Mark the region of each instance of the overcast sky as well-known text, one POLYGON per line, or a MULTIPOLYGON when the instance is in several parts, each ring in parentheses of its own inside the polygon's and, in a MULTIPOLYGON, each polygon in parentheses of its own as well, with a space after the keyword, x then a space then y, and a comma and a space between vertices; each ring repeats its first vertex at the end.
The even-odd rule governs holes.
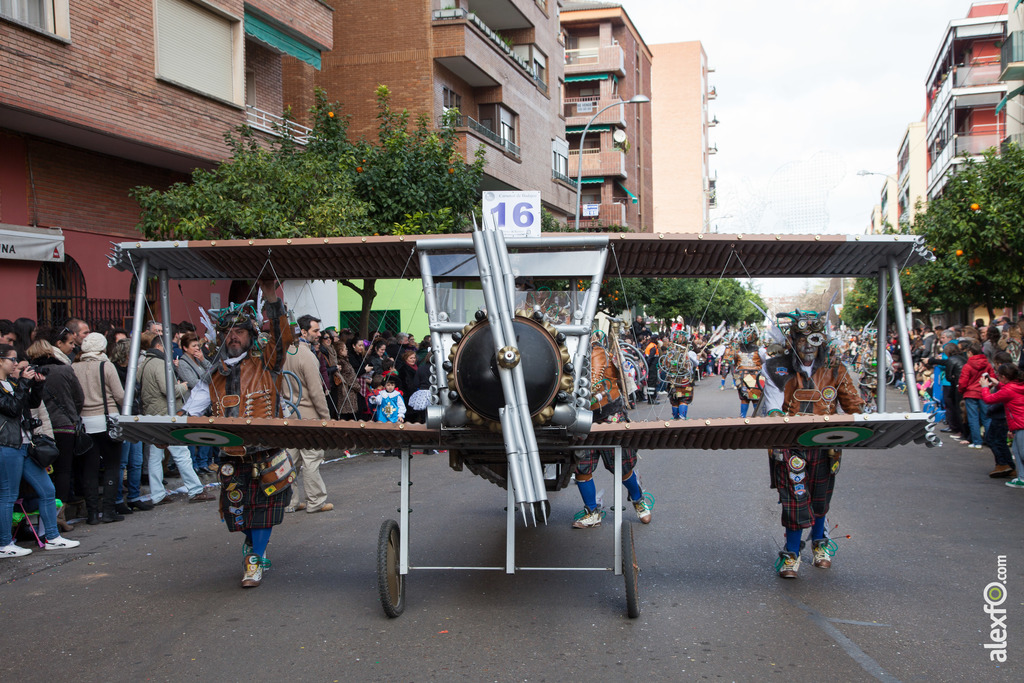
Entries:
POLYGON ((895 174, 897 149, 908 123, 921 120, 925 111, 925 79, 948 22, 965 17, 972 3, 967 0, 855 0, 844 2, 793 0, 784 3, 748 0, 623 0, 622 4, 648 44, 701 40, 714 72, 709 79, 719 96, 709 104, 709 115, 720 119, 709 135, 719 152, 711 157, 711 172, 718 177, 719 208, 713 212, 711 224, 721 232, 864 232, 885 180, 882 176, 857 176, 858 169, 895 174))

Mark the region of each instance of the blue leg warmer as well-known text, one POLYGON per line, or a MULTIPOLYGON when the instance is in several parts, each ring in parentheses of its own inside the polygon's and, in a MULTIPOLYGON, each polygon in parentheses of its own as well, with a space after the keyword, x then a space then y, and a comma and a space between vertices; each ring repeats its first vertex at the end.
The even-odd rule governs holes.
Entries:
POLYGON ((588 510, 593 510, 597 508, 596 495, 596 484, 592 479, 585 481, 581 481, 577 480, 576 484, 580 492, 584 504, 588 510))
POLYGON ((799 553, 803 529, 798 529, 796 530, 786 530, 786 551, 790 552, 799 553))
POLYGON ((628 478, 623 480, 623 484, 627 489, 630 501, 637 501, 641 500, 643 496, 643 492, 639 482, 638 476, 635 469, 628 478))

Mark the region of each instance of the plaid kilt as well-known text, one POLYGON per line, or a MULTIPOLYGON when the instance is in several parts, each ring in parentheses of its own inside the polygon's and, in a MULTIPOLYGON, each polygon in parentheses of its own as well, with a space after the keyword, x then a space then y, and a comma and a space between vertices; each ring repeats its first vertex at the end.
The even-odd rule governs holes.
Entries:
POLYGON ((841 455, 839 450, 815 448, 795 449, 776 449, 775 453, 782 453, 780 461, 773 457, 770 461, 772 487, 777 488, 782 509, 781 522, 786 529, 793 530, 808 528, 812 526, 816 518, 824 517, 828 512, 841 455), (794 458, 799 458, 794 466, 794 458), (800 466, 801 459, 804 464, 800 466))
MULTIPOLYGON (((614 449, 592 449, 577 452, 578 456, 576 467, 576 472, 580 474, 591 474, 596 470, 598 461, 602 460, 606 469, 610 472, 614 472, 614 449)), ((636 467, 637 459, 637 449, 623 448, 622 453, 622 473, 627 473, 636 467)))
POLYGON ((221 487, 220 502, 220 510, 229 531, 269 528, 282 522, 285 508, 289 505, 293 494, 291 487, 269 498, 264 492, 258 476, 253 476, 254 465, 262 470, 262 463, 274 453, 272 452, 255 463, 238 458, 223 457, 219 471, 221 487))
MULTIPOLYGON (((599 459, 603 460, 606 469, 610 472, 614 472, 614 449, 591 449, 583 451, 576 451, 576 472, 580 474, 591 474, 596 470, 599 459)), ((610 423, 629 422, 629 418, 625 412, 621 397, 611 402, 594 413, 594 423, 610 423)), ((637 450, 625 448, 622 451, 622 460, 623 474, 635 468, 637 461, 637 450)))
POLYGON ((675 407, 681 405, 688 405, 692 403, 693 399, 693 385, 674 385, 669 387, 669 401, 671 406, 675 407))

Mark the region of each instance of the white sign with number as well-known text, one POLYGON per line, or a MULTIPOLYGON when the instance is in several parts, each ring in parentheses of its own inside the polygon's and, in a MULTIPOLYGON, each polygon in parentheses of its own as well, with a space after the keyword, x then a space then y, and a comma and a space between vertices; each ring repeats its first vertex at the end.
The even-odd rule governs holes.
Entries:
POLYGON ((582 217, 599 217, 600 213, 600 204, 582 204, 582 217))
POLYGON ((539 191, 484 191, 483 196, 483 210, 485 225, 491 226, 503 232, 506 238, 539 237, 541 232, 541 200, 539 191))

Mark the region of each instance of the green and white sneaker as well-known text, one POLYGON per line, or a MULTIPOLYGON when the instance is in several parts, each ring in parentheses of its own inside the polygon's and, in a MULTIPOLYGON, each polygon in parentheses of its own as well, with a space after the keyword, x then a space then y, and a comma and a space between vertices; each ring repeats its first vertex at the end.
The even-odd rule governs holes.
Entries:
POLYGON ((801 562, 799 554, 780 550, 778 559, 775 564, 775 568, 781 578, 792 579, 798 578, 798 572, 801 562))
POLYGON ((263 568, 261 558, 254 554, 250 554, 245 559, 245 571, 241 585, 244 588, 258 587, 262 581, 263 568))
POLYGON ((1012 488, 1024 490, 1024 480, 1018 477, 1016 477, 1006 482, 1005 481, 1005 485, 1012 488))
POLYGON ((585 507, 582 511, 577 513, 574 517, 573 528, 581 529, 588 528, 593 528, 601 525, 601 523, 606 513, 601 508, 597 508, 590 510, 585 507))

